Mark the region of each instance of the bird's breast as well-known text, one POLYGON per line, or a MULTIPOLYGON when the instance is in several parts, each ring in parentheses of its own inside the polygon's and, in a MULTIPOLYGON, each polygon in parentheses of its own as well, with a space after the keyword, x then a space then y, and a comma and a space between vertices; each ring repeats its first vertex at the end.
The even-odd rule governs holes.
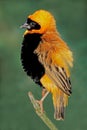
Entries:
POLYGON ((22 65, 24 69, 27 74, 28 75, 37 83, 41 85, 40 80, 43 75, 44 75, 45 71, 43 65, 39 62, 37 54, 34 53, 34 51, 38 46, 41 40, 40 36, 42 35, 36 34, 28 34, 24 36, 24 40, 22 44, 21 53, 21 57, 22 65))

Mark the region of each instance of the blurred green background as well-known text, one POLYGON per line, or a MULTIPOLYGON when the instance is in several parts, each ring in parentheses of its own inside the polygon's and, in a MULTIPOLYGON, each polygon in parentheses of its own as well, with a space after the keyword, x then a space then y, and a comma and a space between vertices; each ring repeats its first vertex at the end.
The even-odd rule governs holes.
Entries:
POLYGON ((48 116, 59 129, 60 130, 87 130, 87 0, 65 0, 67 1, 61 0, 25 0, 21 1, 15 0, 16 1, 7 0, 9 1, 4 0, 0 0, 0 130, 48 130, 44 123, 39 119, 35 113, 31 103, 27 95, 28 91, 32 91, 36 98, 39 99, 41 96, 41 88, 32 81, 25 73, 22 68, 20 58, 21 42, 22 44, 24 30, 20 29, 20 25, 24 23, 26 19, 27 15, 32 13, 38 9, 45 9, 51 12, 55 17, 57 23, 57 27, 62 37, 68 44, 71 48, 73 52, 74 56, 74 68, 71 70, 72 74, 71 76, 73 89, 73 93, 69 100, 69 104, 66 110, 65 117, 65 121, 55 121, 53 117, 53 111, 54 113, 51 96, 50 94, 45 100, 44 105, 45 109, 48 116))

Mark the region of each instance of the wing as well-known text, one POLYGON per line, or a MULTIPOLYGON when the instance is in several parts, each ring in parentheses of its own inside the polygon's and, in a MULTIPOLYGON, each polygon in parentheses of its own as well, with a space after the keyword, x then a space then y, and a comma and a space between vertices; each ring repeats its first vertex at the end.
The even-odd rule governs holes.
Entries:
POLYGON ((71 87, 70 76, 69 72, 68 65, 72 65, 72 54, 70 50, 68 49, 70 48, 61 47, 57 45, 54 44, 50 46, 50 44, 49 43, 45 43, 45 44, 42 45, 42 43, 35 51, 36 54, 37 52, 39 60, 43 65, 45 69, 45 72, 49 77, 55 84, 57 86, 65 93, 68 95, 72 94, 71 93, 71 87))
POLYGON ((46 71, 46 74, 52 79, 56 86, 57 86, 64 92, 68 95, 72 94, 71 93, 71 84, 69 76, 68 78, 64 68, 59 67, 61 66, 50 65, 45 67, 46 71))

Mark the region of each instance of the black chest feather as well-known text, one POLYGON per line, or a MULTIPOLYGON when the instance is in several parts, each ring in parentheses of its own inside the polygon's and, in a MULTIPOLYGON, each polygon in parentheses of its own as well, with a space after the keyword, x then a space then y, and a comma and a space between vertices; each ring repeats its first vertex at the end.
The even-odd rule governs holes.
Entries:
POLYGON ((24 69, 27 74, 28 75, 37 83, 40 85, 41 85, 40 80, 40 78, 44 75, 44 71, 45 71, 43 66, 42 65, 38 60, 38 57, 35 53, 34 55, 34 51, 37 47, 40 42, 41 41, 40 36, 39 34, 29 34, 25 36, 24 39, 23 44, 22 42, 21 57, 22 64, 24 69))

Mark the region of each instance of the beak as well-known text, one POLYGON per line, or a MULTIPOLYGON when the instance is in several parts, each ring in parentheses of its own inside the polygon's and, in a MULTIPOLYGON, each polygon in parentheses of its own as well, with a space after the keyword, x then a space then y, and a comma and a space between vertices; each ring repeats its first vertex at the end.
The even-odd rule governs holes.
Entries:
POLYGON ((25 22, 24 24, 19 27, 21 28, 25 28, 29 30, 31 29, 29 24, 28 24, 25 22))

